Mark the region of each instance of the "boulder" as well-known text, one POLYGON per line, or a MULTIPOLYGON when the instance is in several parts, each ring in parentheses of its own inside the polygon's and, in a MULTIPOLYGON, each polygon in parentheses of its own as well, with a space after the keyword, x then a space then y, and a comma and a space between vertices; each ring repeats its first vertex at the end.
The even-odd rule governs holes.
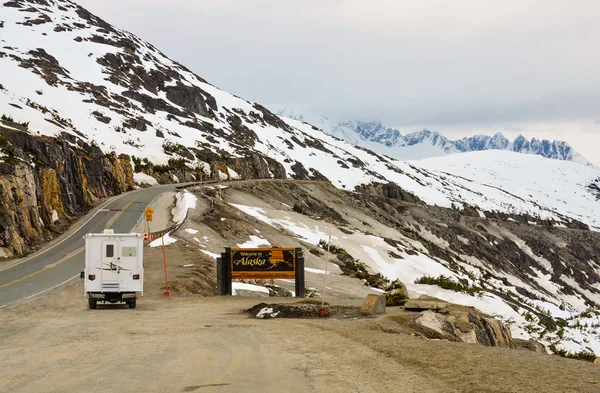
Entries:
POLYGON ((421 295, 418 299, 414 299, 408 300, 404 306, 406 310, 413 311, 434 310, 438 310, 446 307, 450 305, 450 303, 444 301, 436 298, 421 295))
POLYGON ((542 353, 547 354, 547 352, 545 346, 539 342, 535 340, 531 339, 527 340, 514 338, 513 340, 516 348, 519 349, 523 349, 532 351, 538 353, 542 353))
POLYGON ((377 315, 386 314, 386 295, 379 295, 369 294, 365 299, 360 312, 364 315, 377 315))
MULTIPOLYGON (((287 303, 271 304, 261 303, 247 310, 250 316, 261 319, 276 318, 319 318, 318 312, 321 310, 321 302, 311 302, 303 299, 303 301, 292 303, 287 303)), ((359 309, 355 307, 345 306, 326 305, 325 309, 327 317, 344 318, 356 318, 361 316, 359 309)))
POLYGON ((459 309, 447 309, 443 314, 430 310, 422 312, 420 317, 416 319, 416 323, 424 328, 424 332, 431 331, 436 333, 434 338, 439 338, 468 343, 474 343, 486 346, 493 346, 515 348, 515 344, 513 340, 509 329, 499 321, 484 314, 479 313, 474 310, 459 309))
POLYGON ((594 362, 594 364, 600 364, 600 357, 597 357, 594 362))

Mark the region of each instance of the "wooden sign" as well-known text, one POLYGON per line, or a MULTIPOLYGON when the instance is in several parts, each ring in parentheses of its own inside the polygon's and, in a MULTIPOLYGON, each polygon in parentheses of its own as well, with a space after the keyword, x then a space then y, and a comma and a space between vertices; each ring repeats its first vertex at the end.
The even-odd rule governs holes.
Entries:
POLYGON ((386 299, 385 295, 381 295, 369 294, 366 298, 361 309, 361 314, 372 315, 386 314, 386 299))
POLYGON ((232 248, 230 252, 231 270, 231 275, 233 279, 268 279, 283 278, 294 279, 296 275, 296 249, 292 248, 255 248, 251 249, 241 248, 232 248))

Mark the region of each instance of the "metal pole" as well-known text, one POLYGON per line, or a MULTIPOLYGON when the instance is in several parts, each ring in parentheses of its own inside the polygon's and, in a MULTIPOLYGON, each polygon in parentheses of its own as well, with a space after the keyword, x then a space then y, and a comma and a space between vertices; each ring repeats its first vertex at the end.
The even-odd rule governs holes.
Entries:
POLYGON ((330 223, 329 234, 327 251, 325 268, 324 281, 322 299, 322 305, 321 309, 324 309, 325 298, 326 288, 326 280, 328 272, 328 262, 330 254, 331 235, 332 227, 332 220, 330 223))
POLYGON ((168 288, 168 278, 167 274, 166 257, 164 241, 164 232, 161 237, 162 241, 162 248, 164 265, 165 285, 165 289, 164 294, 165 296, 169 296, 170 294, 170 292, 168 288))

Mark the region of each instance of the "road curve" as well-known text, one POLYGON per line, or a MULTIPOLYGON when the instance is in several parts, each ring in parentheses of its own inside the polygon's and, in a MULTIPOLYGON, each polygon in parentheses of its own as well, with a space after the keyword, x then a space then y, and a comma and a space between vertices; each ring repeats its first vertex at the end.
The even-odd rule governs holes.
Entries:
POLYGON ((118 196, 97 212, 86 222, 71 234, 55 245, 36 254, 19 263, 0 271, 0 309, 11 303, 18 302, 44 293, 78 277, 84 266, 84 243, 83 236, 88 233, 96 233, 101 232, 106 228, 114 229, 116 233, 131 232, 142 215, 145 208, 162 193, 174 190, 182 184, 173 184, 141 189, 118 196), (119 211, 108 211, 108 209, 116 209, 119 211))

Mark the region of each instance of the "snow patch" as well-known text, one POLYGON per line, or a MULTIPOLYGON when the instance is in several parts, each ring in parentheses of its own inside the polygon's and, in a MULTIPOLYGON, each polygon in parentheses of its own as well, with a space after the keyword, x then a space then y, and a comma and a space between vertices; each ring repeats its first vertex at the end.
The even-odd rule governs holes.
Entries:
MULTIPOLYGON (((170 233, 166 233, 164 236, 164 245, 166 246, 176 242, 178 240, 170 236, 170 233)), ((159 237, 150 243, 149 244, 148 246, 153 248, 156 247, 161 247, 163 243, 163 237, 159 237)))
POLYGON ((209 256, 215 259, 220 258, 221 256, 220 254, 214 253, 207 250, 200 250, 200 251, 209 256))
POLYGON ((331 271, 327 271, 319 269, 305 267, 305 271, 316 274, 331 274, 331 271))
POLYGON ((133 174, 133 178, 136 183, 141 185, 143 184, 147 184, 153 186, 157 185, 159 184, 157 180, 153 177, 144 173, 140 172, 133 174))
POLYGON ((237 295, 237 290, 244 290, 248 291, 259 292, 268 294, 270 293, 268 289, 264 287, 256 285, 244 283, 237 282, 233 282, 232 285, 232 295, 235 296, 237 295))
POLYGON ((173 221, 178 224, 182 224, 185 219, 187 215, 188 210, 196 207, 197 201, 197 197, 188 191, 177 193, 176 198, 176 202, 175 207, 170 211, 173 217, 173 221))
POLYGON ((238 244, 238 247, 243 248, 258 248, 266 246, 266 247, 270 247, 271 245, 269 241, 263 238, 257 236, 251 235, 250 236, 250 240, 245 242, 245 243, 238 244))

